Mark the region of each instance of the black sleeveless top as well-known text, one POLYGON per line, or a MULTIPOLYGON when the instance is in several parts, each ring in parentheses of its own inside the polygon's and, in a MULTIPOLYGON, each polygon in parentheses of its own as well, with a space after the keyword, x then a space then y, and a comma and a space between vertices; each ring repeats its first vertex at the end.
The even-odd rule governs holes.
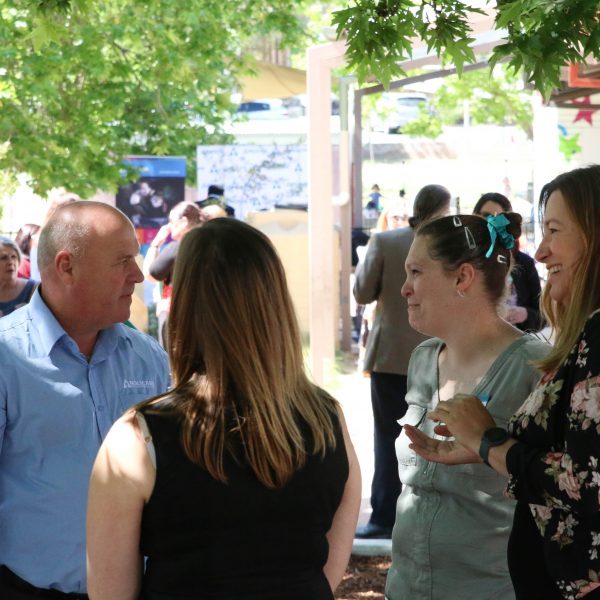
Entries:
MULTIPOLYGON (((156 481, 153 492, 143 512, 141 532, 141 552, 147 559, 140 598, 144 600, 270 600, 333 600, 333 595, 322 570, 328 556, 327 534, 342 496, 349 470, 343 437, 337 415, 333 416, 337 442, 335 450, 328 450, 325 457, 309 456, 304 467, 281 489, 268 489, 259 482, 247 464, 226 457, 225 466, 228 483, 219 482, 185 456, 180 439, 178 418, 156 405, 141 409, 153 439, 157 460, 156 481)), ((305 439, 310 439, 309 429, 304 425, 305 439)))

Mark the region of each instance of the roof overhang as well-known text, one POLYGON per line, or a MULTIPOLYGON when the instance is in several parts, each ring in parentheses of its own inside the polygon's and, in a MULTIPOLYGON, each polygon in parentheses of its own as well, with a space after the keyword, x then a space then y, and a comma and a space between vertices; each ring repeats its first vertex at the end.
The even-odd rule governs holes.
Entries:
POLYGON ((587 109, 600 109, 600 62, 591 60, 584 65, 570 65, 561 69, 561 87, 553 92, 549 100, 557 106, 563 108, 574 108, 581 109, 581 103, 573 102, 579 98, 589 96, 591 102, 584 107, 587 109))
POLYGON ((246 102, 266 98, 284 98, 297 95, 306 94, 307 87, 306 80, 306 71, 262 62, 256 64, 255 74, 240 77, 240 82, 242 94, 242 99, 246 102))

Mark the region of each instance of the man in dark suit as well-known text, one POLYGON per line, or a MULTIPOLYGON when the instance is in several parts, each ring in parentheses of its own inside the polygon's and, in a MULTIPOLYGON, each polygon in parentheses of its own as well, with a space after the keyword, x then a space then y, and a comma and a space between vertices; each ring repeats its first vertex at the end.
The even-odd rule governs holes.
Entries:
POLYGON ((414 201, 413 216, 409 220, 410 226, 379 233, 371 237, 364 263, 357 267, 354 289, 354 295, 358 303, 365 304, 377 301, 373 325, 368 338, 363 368, 371 374, 371 397, 374 420, 374 446, 375 468, 371 490, 371 501, 372 513, 368 524, 357 529, 356 538, 390 538, 395 518, 396 501, 401 490, 395 448, 395 441, 401 430, 398 420, 403 417, 407 409, 406 400, 408 363, 413 349, 426 338, 411 328, 408 322, 407 302, 400 292, 405 280, 405 260, 414 237, 414 230, 420 222, 448 214, 451 195, 443 186, 429 185, 420 190, 414 201))

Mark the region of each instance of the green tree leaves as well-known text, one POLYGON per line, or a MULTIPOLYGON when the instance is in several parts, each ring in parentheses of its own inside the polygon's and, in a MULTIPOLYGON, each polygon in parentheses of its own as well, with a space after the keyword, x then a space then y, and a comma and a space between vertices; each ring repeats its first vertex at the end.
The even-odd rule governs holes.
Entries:
POLYGON ((468 23, 468 12, 483 12, 458 0, 423 1, 407 0, 355 0, 354 5, 333 13, 333 21, 339 37, 345 37, 348 45, 347 55, 350 66, 356 73, 360 81, 365 81, 372 75, 386 87, 391 80, 405 74, 398 63, 408 59, 412 54, 412 38, 418 36, 426 43, 429 51, 433 50, 447 62, 452 61, 460 73, 465 63, 474 62, 475 58, 469 44, 472 40, 468 23))
POLYGON ((596 0, 554 0, 550 2, 546 0, 500 0, 498 4, 497 27, 505 27, 508 31, 507 44, 494 49, 493 62, 508 56, 510 67, 523 70, 528 81, 534 85, 545 97, 554 89, 560 87, 559 69, 568 62, 584 62, 588 55, 600 59, 600 22, 598 18, 600 3, 596 0))
POLYGON ((139 0, 1 0, 0 5, 0 142, 8 149, 0 155, 0 168, 5 176, 28 173, 34 190, 43 195, 52 187, 65 186, 85 197, 99 189, 112 190, 119 181, 120 160, 127 155, 185 155, 192 166, 197 143, 219 143, 227 139, 223 131, 224 123, 233 109, 229 98, 236 85, 236 78, 248 69, 247 47, 256 36, 279 31, 284 42, 292 43, 304 35, 296 14, 297 5, 284 0, 244 0, 232 3, 209 0, 154 0, 150 2, 139 0))
MULTIPOLYGON (((469 44, 472 39, 468 13, 482 13, 479 2, 463 2, 459 0, 353 0, 352 5, 334 13, 333 21, 339 36, 347 38, 349 67, 356 72, 361 82, 373 77, 387 86, 392 79, 404 74, 397 62, 411 58, 412 46, 411 38, 418 37, 443 60, 453 62, 460 74, 464 64, 474 62, 475 58, 469 44)), ((506 31, 506 43, 494 49, 491 62, 492 67, 500 61, 508 60, 509 65, 516 71, 522 70, 529 82, 545 96, 560 84, 559 70, 567 62, 584 62, 589 55, 600 60, 600 2, 596 0, 499 0, 489 3, 496 11, 495 28, 506 31)))

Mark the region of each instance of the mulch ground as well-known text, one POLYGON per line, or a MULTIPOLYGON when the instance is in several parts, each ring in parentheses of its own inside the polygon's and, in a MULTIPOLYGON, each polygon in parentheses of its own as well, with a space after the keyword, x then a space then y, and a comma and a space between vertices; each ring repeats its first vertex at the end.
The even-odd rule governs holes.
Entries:
POLYGON ((336 600, 384 600, 384 590, 387 572, 391 564, 390 558, 379 556, 373 557, 352 555, 346 573, 341 583, 336 592, 336 600))

